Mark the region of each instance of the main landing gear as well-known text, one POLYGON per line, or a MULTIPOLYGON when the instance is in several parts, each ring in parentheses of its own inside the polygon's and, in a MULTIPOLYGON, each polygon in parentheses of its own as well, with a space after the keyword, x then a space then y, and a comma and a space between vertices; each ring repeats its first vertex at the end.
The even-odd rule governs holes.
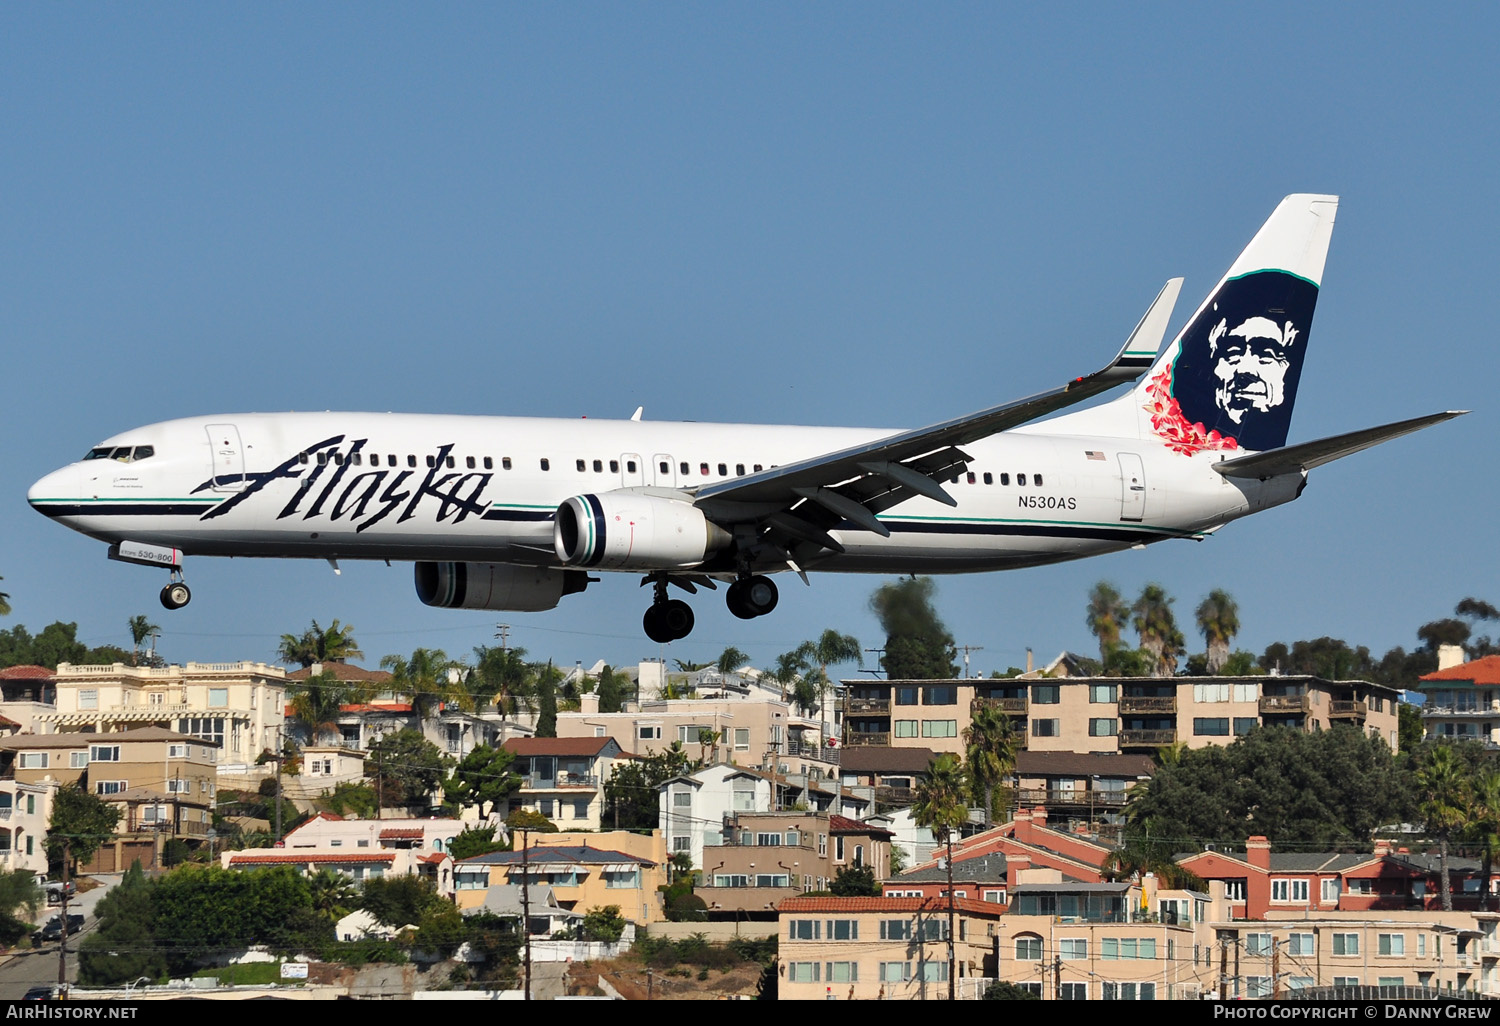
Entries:
POLYGON ((653 602, 644 615, 643 626, 646 635, 654 642, 665 643, 685 638, 693 629, 695 618, 691 608, 685 601, 667 598, 667 581, 663 575, 653 582, 653 602))
POLYGON ((729 586, 726 598, 729 611, 738 618, 751 619, 768 614, 776 607, 778 600, 778 590, 771 578, 761 575, 739 577, 729 586))
POLYGON ((163 588, 160 594, 160 600, 165 609, 172 610, 184 607, 190 602, 191 592, 184 580, 180 570, 173 570, 170 582, 163 588))

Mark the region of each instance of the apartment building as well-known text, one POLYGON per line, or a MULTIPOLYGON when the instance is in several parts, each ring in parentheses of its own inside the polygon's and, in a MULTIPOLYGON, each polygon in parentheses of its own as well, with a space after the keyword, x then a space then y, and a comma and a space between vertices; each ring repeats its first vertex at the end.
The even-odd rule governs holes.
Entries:
POLYGON ((876 825, 825 812, 785 811, 764 813, 737 813, 723 831, 723 843, 703 845, 702 883, 694 892, 708 904, 711 919, 772 919, 779 902, 807 891, 828 889, 839 870, 855 866, 869 866, 877 882, 889 876, 891 832, 876 825))
POLYGON ((1015 805, 1029 809, 1044 808, 1053 826, 1066 830, 1083 830, 1096 837, 1117 838, 1124 821, 1124 807, 1133 787, 1155 775, 1155 762, 1149 755, 1133 753, 1106 754, 1024 750, 1018 753, 1015 768, 1015 805))
POLYGON ((270 772, 254 766, 261 752, 277 750, 284 725, 285 672, 279 667, 249 662, 225 663, 192 663, 162 667, 59 665, 55 675, 56 711, 34 716, 38 733, 90 732, 99 734, 148 727, 173 731, 212 744, 219 755, 219 773, 242 775, 270 772))
POLYGON ((659 795, 659 820, 671 854, 688 853, 694 868, 703 869, 705 847, 724 844, 725 831, 739 813, 769 813, 776 809, 776 786, 772 776, 721 763, 662 782, 659 795))
POLYGON ((618 765, 636 757, 622 750, 613 737, 514 738, 505 742, 504 747, 516 756, 509 770, 520 777, 521 789, 509 797, 501 816, 522 808, 539 813, 565 830, 598 830, 603 826, 604 786, 618 765))
POLYGON ((995 974, 995 940, 1003 920, 1001 906, 965 898, 955 898, 952 904, 956 936, 949 933, 949 903, 946 898, 797 896, 783 900, 777 908, 779 997, 784 1000, 873 1000, 946 999, 950 980, 949 938, 953 936, 954 990, 969 998, 995 974))
POLYGON ((1469 662, 1462 662, 1463 650, 1457 646, 1445 645, 1439 649, 1439 670, 1422 677, 1416 689, 1425 696, 1421 710, 1424 732, 1429 736, 1478 741, 1491 748, 1500 747, 1500 656, 1488 656, 1469 662))
POLYGON ((1239 677, 979 679, 936 681, 844 680, 845 746, 905 747, 960 754, 974 708, 986 704, 1007 714, 1029 752, 1146 753, 1179 742, 1195 748, 1228 743, 1258 726, 1285 726, 1308 731, 1326 729, 1337 722, 1352 725, 1396 748, 1399 690, 1363 681, 1330 681, 1309 675, 1239 677))
POLYGON ((26 870, 43 874, 47 872, 47 859, 42 844, 49 823, 53 788, 44 784, 24 783, 16 780, 13 774, 6 774, 0 781, 0 870, 26 870))
POLYGON ((141 727, 102 734, 76 732, 0 737, 0 777, 28 787, 51 790, 71 784, 84 784, 91 792, 122 811, 114 842, 103 846, 88 871, 112 872, 127 868, 135 858, 149 866, 157 864, 160 843, 169 837, 200 843, 210 830, 217 787, 216 744, 157 727, 141 727))

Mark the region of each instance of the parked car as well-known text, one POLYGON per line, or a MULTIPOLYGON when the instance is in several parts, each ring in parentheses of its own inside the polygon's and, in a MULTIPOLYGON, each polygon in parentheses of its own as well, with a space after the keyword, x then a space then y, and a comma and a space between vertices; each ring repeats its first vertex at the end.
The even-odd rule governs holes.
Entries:
MULTIPOLYGON (((59 916, 52 916, 42 928, 33 935, 33 942, 37 944, 60 941, 62 934, 62 924, 59 916)), ((72 936, 78 933, 84 925, 85 919, 84 914, 70 913, 68 917, 68 935, 72 936)))
POLYGON ((56 997, 54 986, 36 986, 29 989, 25 994, 23 1000, 29 1001, 36 1000, 52 1000, 56 997))

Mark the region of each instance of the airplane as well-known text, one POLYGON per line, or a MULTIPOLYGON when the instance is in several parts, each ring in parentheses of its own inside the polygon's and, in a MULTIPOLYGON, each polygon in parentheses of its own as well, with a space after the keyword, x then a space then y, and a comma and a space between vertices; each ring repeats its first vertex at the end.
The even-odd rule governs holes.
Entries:
POLYGON ((1284 198, 1172 343, 1160 348, 1183 279, 1168 280, 1116 356, 1102 369, 1025 398, 915 430, 649 422, 638 411, 627 421, 332 412, 216 415, 155 423, 104 439, 83 458, 36 481, 27 498, 36 511, 109 546, 109 558, 168 570, 160 601, 170 610, 189 603, 183 556, 319 558, 412 561, 418 600, 443 608, 541 611, 598 581, 597 572, 638 574, 654 587, 642 628, 659 644, 687 637, 694 624, 693 608, 667 590, 726 587, 728 610, 744 620, 769 614, 779 602, 774 574, 824 572, 891 574, 980 572, 1049 564, 1177 539, 1201 540, 1232 521, 1297 499, 1317 466, 1468 412, 1447 411, 1294 445, 1285 443, 1339 199, 1301 193, 1284 198), (1061 412, 1129 381, 1131 389, 1097 406, 1061 412))

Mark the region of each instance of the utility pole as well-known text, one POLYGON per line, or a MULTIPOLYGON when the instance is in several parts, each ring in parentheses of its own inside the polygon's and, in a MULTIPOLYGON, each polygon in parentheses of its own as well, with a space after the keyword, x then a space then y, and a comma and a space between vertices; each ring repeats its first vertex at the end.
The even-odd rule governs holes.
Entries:
POLYGON ((65 995, 67 991, 66 961, 68 933, 68 890, 70 882, 71 840, 64 838, 63 864, 62 868, 63 884, 61 891, 60 919, 61 927, 57 980, 59 997, 65 995))
POLYGON ((496 625, 496 632, 494 636, 500 640, 501 644, 502 653, 508 652, 508 634, 511 629, 511 625, 503 623, 496 625))
POLYGON ((522 828, 522 900, 523 914, 521 927, 523 935, 524 949, 524 1000, 532 1001, 532 968, 529 923, 529 830, 522 828))
POLYGON ((971 677, 970 666, 970 653, 975 652, 984 651, 983 646, 972 646, 966 645, 961 648, 963 652, 964 676, 966 679, 971 677))

